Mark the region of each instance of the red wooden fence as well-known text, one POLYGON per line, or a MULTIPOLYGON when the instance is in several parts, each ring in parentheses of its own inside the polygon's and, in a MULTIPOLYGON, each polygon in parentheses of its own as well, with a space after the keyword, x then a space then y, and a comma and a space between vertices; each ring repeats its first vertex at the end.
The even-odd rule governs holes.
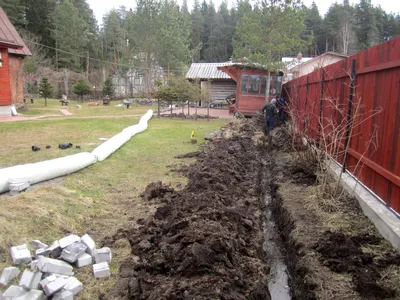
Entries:
POLYGON ((311 138, 316 140, 321 139, 321 135, 329 136, 335 126, 342 134, 336 139, 341 149, 345 149, 347 134, 349 145, 346 158, 342 152, 336 159, 342 164, 365 185, 381 198, 390 207, 400 214, 400 36, 387 42, 363 51, 341 61, 289 82, 284 85, 283 90, 284 95, 290 102, 293 110, 297 113, 297 128, 311 138), (354 64, 355 77, 351 77, 353 60, 354 64), (353 82, 354 88, 351 94, 351 87, 353 82))

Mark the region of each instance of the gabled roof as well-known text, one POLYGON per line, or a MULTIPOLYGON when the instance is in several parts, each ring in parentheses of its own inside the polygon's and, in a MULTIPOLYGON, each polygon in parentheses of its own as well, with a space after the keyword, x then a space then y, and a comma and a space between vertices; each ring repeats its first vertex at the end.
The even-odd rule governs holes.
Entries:
POLYGON ((192 63, 192 64, 189 70, 186 75, 187 80, 188 79, 231 79, 231 77, 227 74, 217 69, 217 67, 228 66, 233 64, 233 62, 229 61, 230 62, 216 63, 192 63))
POLYGON ((8 52, 11 54, 14 54, 26 56, 28 55, 31 56, 32 54, 28 48, 25 44, 13 25, 11 23, 3 9, 0 6, 0 44, 2 43, 9 46, 8 52))
POLYGON ((344 59, 345 58, 349 57, 348 55, 336 53, 334 52, 326 52, 321 55, 313 58, 312 59, 305 62, 301 64, 296 65, 290 68, 290 70, 296 70, 298 67, 306 65, 314 62, 319 60, 324 57, 330 55, 330 56, 334 56, 339 57, 344 59))

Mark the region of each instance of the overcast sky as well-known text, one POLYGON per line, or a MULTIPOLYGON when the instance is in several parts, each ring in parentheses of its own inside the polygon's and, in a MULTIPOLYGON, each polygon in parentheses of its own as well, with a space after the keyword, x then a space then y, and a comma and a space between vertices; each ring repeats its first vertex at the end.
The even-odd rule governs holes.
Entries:
MULTIPOLYGON (((133 8, 135 0, 87 0, 93 10, 100 24, 104 14, 113 8, 117 8, 123 5, 128 8, 133 8)), ((372 0, 373 5, 381 5, 382 8, 388 12, 400 13, 400 0, 372 0)), ((321 15, 325 14, 332 3, 339 2, 343 1, 321 0, 314 0, 318 7, 321 15)), ((229 7, 232 7, 237 0, 227 0, 229 7)), ((311 6, 313 0, 303 0, 306 6, 311 6)), ((213 2, 217 8, 223 0, 213 0, 213 2)), ((188 0, 189 10, 194 2, 194 0, 188 0)), ((351 3, 358 3, 359 1, 350 0, 351 3)), ((183 0, 176 0, 181 4, 183 0)), ((202 0, 198 2, 202 3, 202 0)), ((209 0, 206 1, 209 2, 209 0)))

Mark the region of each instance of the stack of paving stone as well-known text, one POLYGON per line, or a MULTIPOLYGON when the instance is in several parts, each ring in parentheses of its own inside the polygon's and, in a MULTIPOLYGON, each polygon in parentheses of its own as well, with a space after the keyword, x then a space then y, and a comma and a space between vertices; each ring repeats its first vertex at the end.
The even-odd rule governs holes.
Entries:
POLYGON ((93 273, 96 278, 101 278, 110 276, 110 271, 109 264, 112 258, 112 254, 110 249, 106 247, 97 250, 95 243, 89 235, 85 234, 84 236, 70 235, 55 241, 49 246, 38 240, 32 241, 32 245, 35 250, 34 259, 26 244, 11 247, 10 252, 14 264, 21 267, 26 266, 20 277, 18 285, 14 285, 8 286, 11 281, 19 277, 21 272, 19 268, 15 267, 8 267, 4 269, 0 278, 0 284, 7 288, 3 295, 0 291, 0 300, 40 300, 44 299, 63 300, 72 300, 74 296, 83 290, 83 284, 74 276, 73 269, 75 267, 79 268, 93 264, 93 273))

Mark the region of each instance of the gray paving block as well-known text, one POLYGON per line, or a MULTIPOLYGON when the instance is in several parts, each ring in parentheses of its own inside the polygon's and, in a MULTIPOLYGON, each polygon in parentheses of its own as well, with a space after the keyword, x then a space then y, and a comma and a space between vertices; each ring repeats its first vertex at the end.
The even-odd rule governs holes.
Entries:
POLYGON ((63 250, 60 257, 66 261, 72 263, 73 263, 83 254, 84 254, 87 248, 86 245, 83 244, 79 242, 76 242, 68 246, 64 249, 63 250))
POLYGON ((37 265, 37 260, 33 260, 33 262, 32 260, 30 264, 29 264, 31 272, 32 271, 36 271, 38 270, 37 265))
POLYGON ((60 278, 54 275, 47 277, 40 282, 40 284, 46 296, 50 296, 58 292, 63 289, 63 287, 67 284, 68 280, 64 278, 60 278))
POLYGON ((62 249, 60 246, 59 241, 56 241, 52 243, 47 249, 49 253, 49 256, 53 258, 57 258, 61 255, 62 249))
POLYGON ((83 284, 78 279, 74 277, 70 277, 68 280, 67 284, 64 287, 64 289, 69 291, 73 293, 73 295, 77 295, 79 293, 83 290, 83 284))
POLYGON ((81 239, 81 243, 82 243, 87 246, 87 247, 86 251, 89 255, 94 256, 95 248, 96 248, 94 240, 87 234, 85 234, 81 239))
POLYGON ((58 241, 61 248, 63 249, 72 244, 80 241, 80 237, 76 235, 71 234, 63 238, 58 241))
POLYGON ((87 253, 85 253, 78 257, 78 258, 75 263, 78 268, 86 266, 92 264, 92 256, 91 256, 87 253))
POLYGON ((112 256, 111 249, 107 247, 104 247, 100 249, 96 249, 95 252, 94 256, 95 258, 96 264, 104 262, 106 262, 110 263, 112 258, 112 256))
POLYGON ((31 242, 33 246, 35 249, 39 249, 48 248, 49 246, 47 244, 43 243, 39 240, 32 240, 31 242))
POLYGON ((59 292, 53 295, 53 296, 52 300, 73 300, 73 293, 67 290, 64 289, 59 292))
POLYGON ((22 245, 11 247, 10 251, 12 259, 14 264, 18 265, 24 263, 29 263, 31 260, 31 254, 29 250, 26 245, 27 244, 24 244, 22 245))
POLYGON ((39 256, 43 256, 48 257, 50 255, 51 251, 48 247, 47 249, 45 248, 40 248, 35 251, 35 256, 36 260, 39 256))
POLYGON ((15 299, 18 297, 22 296, 27 293, 25 289, 23 287, 17 286, 11 286, 4 292, 3 296, 4 300, 8 300, 15 299))
POLYGON ((27 289, 38 289, 39 285, 40 280, 41 282, 42 277, 42 273, 40 272, 33 272, 29 270, 26 269, 23 273, 20 280, 19 285, 27 289))
POLYGON ((93 272, 95 277, 98 278, 109 277, 111 274, 108 263, 106 262, 101 262, 103 263, 95 264, 93 266, 93 272))
POLYGON ((8 267, 4 269, 0 278, 0 284, 5 285, 9 284, 8 283, 19 275, 20 271, 18 268, 14 267, 8 267))
POLYGON ((35 289, 31 289, 21 296, 13 299, 18 300, 43 300, 45 299, 45 295, 44 295, 43 291, 35 289))
POLYGON ((63 275, 73 275, 73 267, 67 263, 62 261, 44 257, 40 256, 38 260, 37 266, 38 268, 41 272, 50 273, 55 273, 63 275))

